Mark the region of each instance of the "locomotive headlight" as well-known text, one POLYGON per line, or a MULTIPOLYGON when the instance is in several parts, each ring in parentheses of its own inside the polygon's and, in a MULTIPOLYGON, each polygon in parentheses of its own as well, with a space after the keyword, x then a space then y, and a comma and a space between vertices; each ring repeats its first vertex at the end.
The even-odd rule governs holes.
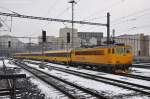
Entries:
POLYGON ((112 63, 112 61, 108 61, 108 63, 112 63))
POLYGON ((120 63, 120 61, 116 61, 116 63, 120 63))

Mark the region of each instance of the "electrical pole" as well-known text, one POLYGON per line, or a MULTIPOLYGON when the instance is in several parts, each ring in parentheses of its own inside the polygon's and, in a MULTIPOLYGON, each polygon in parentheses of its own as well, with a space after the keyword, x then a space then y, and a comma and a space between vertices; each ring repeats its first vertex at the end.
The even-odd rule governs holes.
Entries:
POLYGON ((11 21, 10 32, 12 32, 12 18, 11 16, 11 21))
POLYGON ((110 42, 110 13, 108 11, 107 16, 107 44, 111 43, 110 42))
POLYGON ((115 29, 113 29, 112 32, 113 39, 113 43, 115 43, 115 29))
POLYGON ((40 68, 44 68, 44 62, 45 54, 44 53, 45 49, 46 37, 46 31, 44 30, 42 30, 42 43, 41 41, 42 45, 42 61, 41 65, 39 65, 40 68))
POLYGON ((72 4, 72 47, 74 50, 74 4, 77 3, 73 0, 72 0, 68 2, 72 4))
POLYGON ((29 53, 31 53, 31 37, 29 37, 29 53))

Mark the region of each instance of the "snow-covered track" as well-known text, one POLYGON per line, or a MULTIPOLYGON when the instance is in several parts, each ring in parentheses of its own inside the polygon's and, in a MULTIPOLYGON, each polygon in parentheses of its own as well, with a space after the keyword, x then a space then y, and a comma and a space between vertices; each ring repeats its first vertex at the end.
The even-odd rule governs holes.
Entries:
MULTIPOLYGON (((150 77, 146 76, 137 75, 133 74, 125 73, 115 73, 105 72, 103 73, 108 73, 121 76, 133 78, 143 80, 150 81, 150 77)), ((100 71, 98 70, 93 70, 96 71, 100 71)), ((102 71, 101 71, 99 72, 104 72, 102 71)), ((90 70, 89 68, 88 70, 90 70)))
POLYGON ((150 69, 150 65, 142 64, 134 64, 131 66, 138 68, 150 69))
POLYGON ((15 62, 15 64, 23 68, 37 77, 48 84, 54 87, 58 90, 60 91, 69 97, 69 98, 74 99, 90 99, 90 98, 94 99, 92 98, 97 99, 107 99, 106 97, 99 93, 93 90, 85 88, 76 84, 69 82, 61 78, 59 78, 55 76, 51 75, 40 70, 38 70, 34 68, 30 67, 27 65, 23 63, 19 62, 15 62))
MULTIPOLYGON (((8 75, 7 66, 5 65, 5 61, 3 60, 2 59, 3 63, 3 69, 4 75, 8 75)), ((12 83, 10 79, 7 79, 8 88, 11 89, 13 87, 12 83)))
POLYGON ((116 74, 118 75, 128 77, 138 79, 149 81, 150 81, 150 77, 142 76, 141 75, 129 74, 121 73, 116 74))
MULTIPOLYGON (((129 74, 125 73, 127 74, 121 73, 117 73, 113 74, 115 73, 111 73, 109 74, 120 75, 121 76, 133 78, 143 80, 150 81, 150 77, 142 76, 141 75, 129 74)), ((41 62, 37 63, 33 61, 27 61, 32 64, 38 65, 42 64, 40 63, 41 62)), ((88 69, 86 68, 84 69, 90 70, 92 69, 88 69)), ((94 71, 98 71, 99 70, 92 70, 94 71)), ((103 71, 99 71, 101 72, 103 72, 103 71)), ((105 73, 106 72, 104 72, 104 73, 105 73)))
POLYGON ((132 83, 125 81, 118 80, 114 79, 101 76, 93 75, 94 74, 85 73, 78 71, 71 70, 63 68, 52 66, 51 66, 53 69, 64 72, 75 75, 90 79, 101 82, 109 84, 120 87, 124 88, 138 92, 140 92, 147 95, 150 95, 150 87, 142 85, 132 83))
MULTIPOLYGON (((86 78, 102 82, 113 85, 128 89, 132 90, 146 94, 150 95, 150 87, 142 85, 136 84, 130 82, 118 80, 105 77, 101 76, 97 76, 92 74, 89 74, 77 71, 70 70, 63 68, 59 67, 51 66, 53 69, 60 71, 69 73, 74 75, 81 76, 85 78, 86 78)), ((118 75, 127 77, 139 79, 149 81, 150 78, 148 77, 138 75, 130 74, 116 74, 118 75)), ((29 63, 33 64, 40 65, 40 63, 30 62, 29 63)), ((47 65, 49 66, 51 65, 47 65)))

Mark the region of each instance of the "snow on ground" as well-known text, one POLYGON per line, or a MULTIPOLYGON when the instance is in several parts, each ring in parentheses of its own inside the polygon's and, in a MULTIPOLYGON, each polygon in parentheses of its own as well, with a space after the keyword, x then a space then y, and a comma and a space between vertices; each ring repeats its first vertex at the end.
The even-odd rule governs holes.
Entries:
POLYGON ((128 97, 125 99, 150 99, 150 97, 145 96, 141 95, 137 95, 137 96, 128 97))
POLYGON ((131 74, 134 74, 143 76, 150 77, 150 69, 139 68, 133 67, 132 66, 132 70, 131 74))
MULTIPOLYGON (((4 60, 5 65, 7 66, 5 67, 16 67, 13 63, 8 60, 4 60)), ((3 61, 1 59, 0 62, 0 67, 3 67, 3 61)))
POLYGON ((139 63, 137 64, 132 64, 134 65, 138 65, 139 67, 144 65, 145 66, 150 66, 150 63, 139 63))
POLYGON ((150 82, 148 81, 141 80, 128 77, 120 76, 107 73, 100 72, 88 70, 83 69, 79 70, 76 69, 78 68, 71 67, 67 68, 63 65, 64 66, 60 65, 54 64, 51 63, 47 63, 51 66, 54 66, 63 68, 68 69, 75 70, 73 71, 78 71, 86 73, 95 75, 104 77, 111 78, 118 80, 125 81, 137 84, 142 85, 143 85, 143 82, 145 86, 149 86, 150 88, 150 82))
POLYGON ((8 60, 4 60, 6 67, 18 67, 12 63, 12 62, 8 60))
POLYGON ((0 67, 3 67, 3 63, 1 59, 0 62, 0 67))
POLYGON ((41 69, 37 67, 39 66, 32 64, 27 64, 30 66, 38 69, 45 72, 58 77, 62 78, 75 83, 85 87, 88 88, 93 89, 97 91, 106 95, 106 96, 110 96, 110 97, 115 95, 116 96, 122 94, 131 94, 135 92, 133 91, 129 91, 129 90, 118 87, 111 85, 103 83, 88 79, 80 77, 66 73, 54 70, 51 71, 46 68, 47 69, 41 69))
POLYGON ((27 71, 25 70, 23 70, 19 73, 24 74, 26 74, 27 77, 32 77, 30 79, 32 83, 35 83, 33 84, 38 85, 38 88, 41 89, 42 93, 44 93, 46 97, 46 99, 69 99, 65 96, 64 95, 64 94, 58 91, 54 88, 50 86, 44 82, 40 80, 36 77, 27 71))
MULTIPOLYGON (((13 64, 13 63, 8 60, 4 60, 5 65, 7 66, 5 67, 17 67, 17 66, 13 64)), ((3 67, 3 61, 1 59, 0 62, 0 67, 3 67)))
MULTIPOLYGON (((118 87, 102 83, 91 80, 84 79, 81 77, 79 77, 72 75, 62 72, 54 70, 51 71, 47 69, 41 69, 37 67, 39 66, 32 64, 28 64, 33 67, 34 67, 51 74, 55 76, 57 76, 65 79, 69 81, 71 81, 80 85, 96 90, 100 92, 102 92, 107 95, 110 96, 116 96, 122 94, 131 94, 135 92, 131 91, 118 87)), ((59 67, 67 69, 74 70, 87 73, 97 75, 108 77, 120 80, 128 81, 132 83, 135 83, 143 85, 144 82, 144 85, 149 86, 150 86, 149 82, 147 81, 139 80, 127 77, 119 76, 118 77, 115 75, 99 72, 88 70, 82 69, 80 70, 76 68, 72 67, 66 68, 66 66, 62 65, 55 64, 51 63, 48 63, 48 65, 53 66, 59 67)), ((129 99, 149 99, 150 97, 144 96, 140 94, 140 95, 131 96, 129 95, 131 97, 127 97, 129 99)), ((145 71, 144 69, 143 72, 145 71)), ((126 95, 124 96, 126 97, 126 95)))
POLYGON ((139 64, 149 65, 150 67, 150 63, 141 63, 139 64))
MULTIPOLYGON (((32 77, 30 79, 32 83, 33 83, 38 86, 39 90, 40 88, 43 94, 44 93, 46 97, 46 99, 69 99, 65 96, 64 98, 64 94, 58 91, 54 88, 50 86, 44 82, 40 80, 34 76, 30 73, 24 70, 20 70, 22 71, 18 74, 26 74, 27 77, 32 77)), ((5 60, 5 65, 8 67, 18 67, 16 65, 12 64, 10 64, 9 60, 5 60)), ((2 61, 0 61, 0 66, 2 64, 3 65, 2 61)))
POLYGON ((31 60, 24 59, 26 60, 23 61, 29 62, 40 63, 41 63, 41 61, 31 60))

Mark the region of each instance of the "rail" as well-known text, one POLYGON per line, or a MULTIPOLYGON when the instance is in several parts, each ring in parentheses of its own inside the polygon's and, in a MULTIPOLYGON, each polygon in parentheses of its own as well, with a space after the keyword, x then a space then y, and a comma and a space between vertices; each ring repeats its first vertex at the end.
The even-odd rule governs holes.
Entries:
POLYGON ((51 66, 53 69, 64 72, 75 75, 90 79, 97 81, 98 81, 109 84, 117 86, 131 90, 143 93, 144 94, 150 95, 150 87, 142 85, 132 83, 124 81, 122 81, 110 78, 99 76, 91 74, 81 72, 77 71, 70 70, 58 67, 51 66))
POLYGON ((85 88, 76 84, 72 83, 61 78, 59 78, 55 76, 48 74, 44 72, 28 66, 25 64, 19 62, 15 62, 15 64, 25 69, 33 74, 42 80, 51 85, 55 87, 55 88, 63 93, 72 99, 80 99, 81 97, 83 98, 94 97, 98 99, 106 99, 109 98, 102 95, 102 94, 95 91, 96 90, 90 90, 92 89, 85 88), (71 90, 65 87, 66 86, 72 87, 71 88, 71 90), (57 83, 63 83, 66 85, 64 86, 63 84, 61 85, 57 83), (78 95, 74 94, 77 93, 78 93, 78 95), (82 93, 81 95, 79 94, 82 93), (73 92, 74 91, 76 92, 73 92), (83 94, 85 95, 82 95, 83 94), (86 97, 87 96, 89 97, 86 97))

